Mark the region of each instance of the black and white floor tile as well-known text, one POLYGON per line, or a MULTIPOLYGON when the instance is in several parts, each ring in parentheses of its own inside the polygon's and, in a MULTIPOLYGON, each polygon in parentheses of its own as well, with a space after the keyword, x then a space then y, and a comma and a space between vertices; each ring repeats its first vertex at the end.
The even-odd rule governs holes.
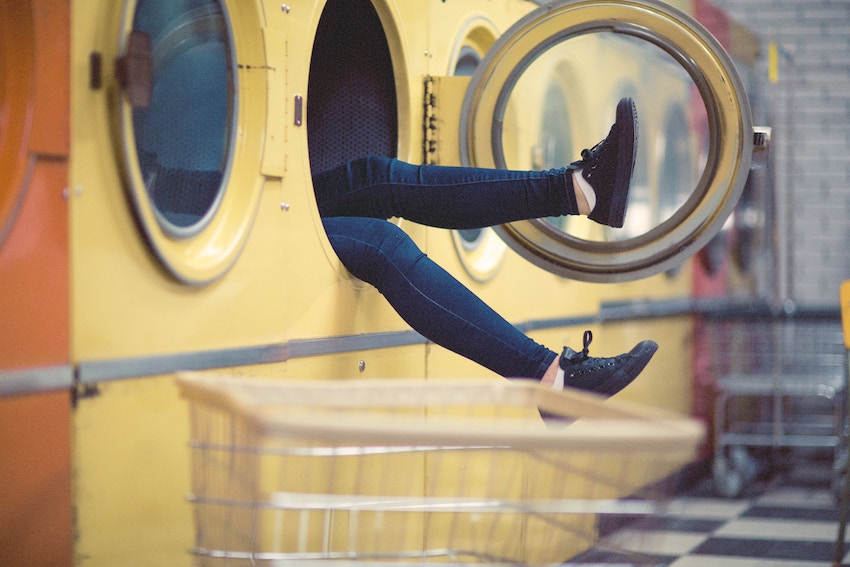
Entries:
MULTIPOLYGON (((769 475, 749 488, 740 499, 728 499, 716 496, 710 478, 703 479, 670 502, 671 514, 653 516, 615 530, 604 538, 600 546, 575 560, 575 564, 628 565, 654 565, 668 567, 832 567, 839 522, 839 508, 831 488, 831 462, 814 460, 795 464, 791 469, 769 475)), ((841 566, 850 567, 850 538, 847 538, 841 566)))

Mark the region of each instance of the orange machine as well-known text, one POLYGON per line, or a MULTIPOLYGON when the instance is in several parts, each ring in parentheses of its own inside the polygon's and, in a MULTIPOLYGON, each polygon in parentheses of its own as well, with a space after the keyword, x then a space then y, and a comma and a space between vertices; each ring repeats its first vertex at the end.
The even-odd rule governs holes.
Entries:
POLYGON ((69 3, 44 0, 0 2, 0 217, 0 362, 0 503, 0 557, 6 566, 65 565, 71 562, 70 387, 73 381, 68 348, 68 319, 67 163, 69 152, 69 3))

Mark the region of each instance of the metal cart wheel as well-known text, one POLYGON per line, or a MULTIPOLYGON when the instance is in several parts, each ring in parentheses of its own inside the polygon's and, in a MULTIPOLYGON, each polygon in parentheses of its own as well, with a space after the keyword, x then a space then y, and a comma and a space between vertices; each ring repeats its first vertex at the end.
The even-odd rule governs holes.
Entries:
POLYGON ((728 458, 722 453, 716 456, 713 465, 713 478, 715 489, 720 495, 729 498, 736 498, 741 494, 744 488, 754 481, 757 475, 758 467, 757 463, 746 448, 738 446, 729 447, 728 458))
POLYGON ((847 447, 843 446, 836 447, 831 482, 831 490, 836 502, 840 504, 846 478, 848 462, 848 452, 847 447))

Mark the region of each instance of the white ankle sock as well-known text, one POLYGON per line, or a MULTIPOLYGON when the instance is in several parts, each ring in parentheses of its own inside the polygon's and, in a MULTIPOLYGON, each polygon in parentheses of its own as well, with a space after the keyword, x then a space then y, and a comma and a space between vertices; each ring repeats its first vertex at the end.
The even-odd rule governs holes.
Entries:
POLYGON ((558 368, 555 379, 552 385, 552 389, 558 391, 563 390, 565 377, 565 372, 562 368, 558 368))
POLYGON ((573 176, 574 181, 578 179, 578 185, 585 197, 587 201, 591 213, 595 207, 596 203, 596 197, 595 192, 591 185, 584 179, 580 172, 573 176))

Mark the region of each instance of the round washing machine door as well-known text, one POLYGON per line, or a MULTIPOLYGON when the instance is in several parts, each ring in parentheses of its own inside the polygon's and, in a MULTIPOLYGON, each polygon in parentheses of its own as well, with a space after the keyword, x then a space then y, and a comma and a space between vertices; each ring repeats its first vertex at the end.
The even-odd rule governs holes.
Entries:
MULTIPOLYGON (((753 159, 754 133, 746 92, 729 56, 715 38, 690 16, 658 0, 560 1, 549 3, 520 20, 496 42, 474 74, 463 103, 460 142, 462 158, 466 165, 515 169, 533 169, 541 152, 541 130, 562 127, 572 144, 559 144, 565 148, 591 147, 608 133, 618 98, 628 95, 635 99, 640 117, 640 152, 630 195, 625 228, 609 230, 583 218, 539 219, 512 223, 495 228, 508 245, 528 260, 552 272, 578 280, 597 282, 627 281, 656 274, 675 267, 717 235, 738 201, 753 159), (680 179, 693 179, 689 187, 670 187, 662 147, 691 153, 692 171, 678 173, 680 179), (554 84, 564 85, 568 107, 543 119, 542 113, 553 106, 542 99, 554 84), (668 117, 671 106, 686 109, 679 119, 681 131, 670 131, 668 117), (559 115, 562 125, 553 125, 559 115)), ((564 166, 579 158, 575 154, 547 158, 547 166, 564 166)))
POLYGON ((263 178, 259 175, 263 141, 244 133, 261 131, 266 109, 265 97, 250 93, 266 93, 265 74, 245 70, 265 68, 260 19, 253 4, 211 0, 180 2, 169 0, 129 0, 125 3, 123 29, 116 70, 120 93, 118 105, 119 142, 123 150, 126 183, 137 220, 154 253, 169 272, 185 284, 205 284, 218 278, 232 266, 246 241, 259 203, 263 178))

